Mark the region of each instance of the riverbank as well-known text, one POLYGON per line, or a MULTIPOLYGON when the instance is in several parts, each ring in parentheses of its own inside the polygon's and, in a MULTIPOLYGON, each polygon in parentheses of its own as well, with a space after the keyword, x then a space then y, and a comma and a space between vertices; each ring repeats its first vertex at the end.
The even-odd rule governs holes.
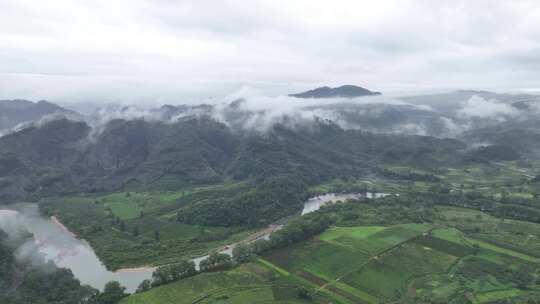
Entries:
POLYGON ((72 236, 77 238, 78 237, 77 234, 76 234, 68 229, 64 224, 60 222, 56 216, 51 216, 51 221, 54 223, 61 229, 65 232, 71 234, 72 236))
POLYGON ((34 235, 34 240, 35 246, 24 247, 26 250, 33 249, 47 260, 54 262, 58 267, 70 269, 74 276, 83 284, 89 285, 97 289, 102 290, 107 282, 114 280, 119 282, 124 286, 128 292, 134 292, 140 283, 146 279, 150 279, 154 268, 150 268, 142 267, 113 272, 107 270, 95 253, 91 246, 85 240, 80 239, 55 217, 46 218, 39 215, 37 205, 27 204, 19 211, 7 209, 0 209, 0 224, 10 225, 10 227, 20 226, 34 235))
POLYGON ((129 268, 125 268, 114 271, 114 273, 135 273, 152 271, 153 272, 158 267, 146 266, 141 266, 143 267, 129 268))
MULTIPOLYGON (((153 271, 158 267, 150 266, 141 266, 121 268, 114 271, 108 271, 88 242, 80 238, 61 222, 58 217, 54 216, 47 218, 40 217, 38 213, 33 215, 26 217, 24 221, 30 231, 35 234, 36 240, 49 240, 38 244, 39 251, 48 259, 54 261, 57 266, 71 269, 74 274, 83 284, 87 284, 101 290, 105 283, 111 280, 116 280, 126 287, 128 292, 134 292, 142 280, 151 279, 153 271)), ((292 219, 315 211, 327 204, 350 199, 380 197, 387 194, 369 193, 355 193, 341 194, 330 193, 312 198, 305 202, 302 212, 279 221, 264 228, 244 236, 239 240, 219 247, 209 252, 218 252, 231 255, 235 246, 242 243, 250 243, 260 239, 269 239, 272 234, 292 219)), ((197 268, 200 262, 208 257, 208 253, 191 259, 195 263, 197 268)), ((25 216, 16 211, 7 211, 6 215, 11 212, 12 216, 25 216)), ((37 206, 33 206, 32 210, 37 210, 37 206)))

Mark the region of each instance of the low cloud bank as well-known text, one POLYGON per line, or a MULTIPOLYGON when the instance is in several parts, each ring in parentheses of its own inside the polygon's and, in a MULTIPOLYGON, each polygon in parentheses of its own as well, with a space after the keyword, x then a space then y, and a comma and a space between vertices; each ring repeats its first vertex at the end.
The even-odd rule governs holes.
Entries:
POLYGON ((37 206, 32 204, 18 205, 17 210, 0 209, 0 229, 8 234, 8 241, 12 244, 18 244, 15 254, 18 261, 22 263, 29 264, 35 267, 43 266, 47 260, 47 254, 51 254, 51 252, 44 252, 39 249, 47 247, 69 248, 74 239, 63 233, 59 233, 58 228, 53 225, 50 220, 43 218, 40 214, 37 206))
MULTIPOLYGON (((425 104, 406 102, 402 99, 383 96, 370 96, 355 98, 304 99, 285 96, 266 97, 252 88, 244 88, 237 92, 226 97, 205 100, 206 103, 197 105, 166 105, 154 108, 135 106, 110 105, 96 110, 91 115, 66 117, 73 120, 84 120, 92 129, 90 139, 96 139, 111 120, 119 119, 128 120, 140 119, 152 122, 174 123, 187 119, 202 117, 210 117, 226 125, 235 131, 265 133, 277 124, 292 128, 312 126, 314 121, 331 121, 345 129, 356 129, 379 133, 386 133, 435 136, 440 137, 455 137, 469 129, 506 121, 510 118, 526 117, 528 113, 523 113, 508 103, 475 95, 460 102, 456 102, 458 110, 447 112, 436 110, 425 104)), ((51 115, 31 124, 24 124, 13 129, 16 131, 29 126, 40 126, 54 119, 67 116, 63 115, 51 115)))
POLYGON ((6 241, 7 245, 16 248, 15 253, 15 257, 18 262, 38 267, 43 266, 45 261, 44 255, 40 253, 37 244, 28 229, 26 223, 30 217, 36 216, 26 212, 33 212, 25 208, 24 213, 13 210, 0 210, 0 230, 6 233, 8 237, 6 241))
POLYGON ((515 116, 519 114, 518 110, 510 105, 496 101, 495 99, 485 99, 477 95, 473 95, 471 98, 463 102, 463 106, 458 112, 459 116, 466 117, 491 118, 504 120, 506 116, 507 117, 515 116))
MULTIPOLYGON (((92 137, 99 135, 109 121, 116 119, 132 120, 137 119, 156 122, 175 123, 182 120, 205 116, 210 117, 230 127, 234 130, 264 133, 271 129, 275 124, 281 124, 293 128, 301 126, 308 126, 316 120, 330 120, 345 129, 362 129, 363 125, 349 118, 356 116, 364 116, 373 119, 382 114, 382 110, 375 107, 388 106, 398 106, 409 107, 418 111, 431 111, 430 107, 409 104, 397 99, 380 96, 353 98, 303 99, 285 96, 270 97, 260 95, 255 90, 243 89, 241 91, 221 99, 207 100, 206 104, 192 105, 167 105, 157 108, 147 108, 132 106, 111 106, 99 109, 84 118, 93 129, 92 137)), ((407 122, 407 128, 393 127, 394 132, 404 131, 419 134, 426 134, 425 126, 413 126, 413 122, 407 122)))
MULTIPOLYGON (((304 99, 285 96, 269 97, 253 94, 234 94, 213 105, 209 114, 215 119, 235 129, 265 132, 278 123, 290 127, 305 126, 316 120, 330 120, 345 129, 363 129, 359 119, 350 119, 354 117, 359 118, 365 117, 373 120, 383 111, 377 107, 390 106, 406 106, 421 111, 430 111, 429 107, 409 104, 401 100, 382 96, 351 98, 304 99)), ((415 127, 408 130, 416 132, 419 128, 415 127)))
MULTIPOLYGON (((6 133, 16 132, 31 126, 39 127, 53 120, 63 118, 79 121, 84 120, 92 129, 89 138, 94 141, 103 131, 109 122, 116 119, 129 120, 140 119, 153 122, 174 123, 183 120, 205 116, 210 117, 226 125, 235 131, 265 133, 278 123, 290 128, 309 127, 316 121, 331 121, 345 129, 359 129, 379 133, 391 133, 438 136, 446 123, 437 118, 435 112, 428 106, 407 103, 400 99, 383 96, 370 96, 355 98, 306 99, 283 96, 272 97, 264 96, 252 89, 244 88, 238 92, 220 99, 206 100, 207 104, 193 105, 167 105, 156 108, 146 108, 138 106, 118 106, 111 105, 98 109, 89 115, 74 115, 68 116, 64 114, 48 115, 35 122, 21 124, 6 133), (437 133, 431 132, 433 123, 439 125, 437 133)), ((450 130, 442 132, 446 134, 455 134, 450 130)))

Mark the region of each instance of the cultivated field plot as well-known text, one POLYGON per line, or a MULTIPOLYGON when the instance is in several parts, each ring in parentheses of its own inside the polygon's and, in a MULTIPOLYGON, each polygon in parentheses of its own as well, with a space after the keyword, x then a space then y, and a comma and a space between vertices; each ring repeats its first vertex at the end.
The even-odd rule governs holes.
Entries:
POLYGON ((441 273, 446 271, 457 259, 457 257, 412 242, 404 244, 398 248, 379 258, 373 260, 359 270, 350 274, 343 278, 343 281, 349 285, 363 290, 380 298, 389 298, 405 289, 408 283, 412 278, 434 273, 441 273))
POLYGON ((123 300, 120 304, 190 304, 194 303, 203 304, 243 304, 248 303, 259 304, 308 304, 327 303, 329 302, 315 298, 309 300, 299 298, 297 285, 288 282, 286 277, 263 265, 254 263, 250 263, 229 271, 207 273, 155 288, 143 293, 133 295, 123 300))
POLYGON ((350 284, 350 280, 359 275, 362 269, 371 269, 373 265, 377 265, 379 259, 418 237, 429 231, 430 225, 408 224, 389 227, 381 227, 377 226, 361 227, 333 228, 311 241, 297 245, 290 249, 274 251, 266 257, 268 261, 319 286, 327 286, 332 291, 352 301, 377 302, 373 290, 350 284))
MULTIPOLYGON (((525 296, 531 296, 538 289, 540 262, 536 257, 494 244, 485 240, 480 240, 453 227, 434 222, 434 225, 418 224, 409 224, 386 227, 377 226, 332 228, 312 240, 284 249, 273 251, 264 258, 264 260, 309 283, 322 294, 332 294, 343 303, 378 303, 401 300, 418 301, 424 298, 446 303, 452 300, 474 303, 488 303, 508 298, 521 299, 525 296)), ((459 218, 459 210, 444 210, 448 214, 459 218)), ((491 223, 499 219, 484 217, 485 222, 491 223)), ((500 234, 509 233, 501 227, 500 234)), ((472 218, 478 219, 473 212, 472 218)))

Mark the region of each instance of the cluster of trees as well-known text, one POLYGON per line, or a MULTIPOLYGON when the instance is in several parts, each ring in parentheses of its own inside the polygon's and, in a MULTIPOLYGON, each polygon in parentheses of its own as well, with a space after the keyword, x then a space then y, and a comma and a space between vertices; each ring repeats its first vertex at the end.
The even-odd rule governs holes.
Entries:
POLYGON ((97 294, 95 304, 115 304, 125 297, 127 297, 129 294, 125 292, 125 287, 121 286, 119 282, 115 281, 111 281, 106 284, 103 292, 97 294))
POLYGON ((237 263, 244 263, 250 261, 254 255, 258 252, 256 246, 249 244, 244 243, 240 243, 233 248, 232 255, 233 261, 237 263))
MULTIPOLYGON (((236 249, 238 245, 233 252, 233 257, 227 254, 221 253, 212 253, 205 259, 199 262, 199 270, 197 270, 194 262, 185 260, 178 263, 163 266, 159 267, 153 272, 151 281, 148 279, 143 281, 138 287, 137 292, 143 292, 148 290, 151 288, 170 283, 193 276, 199 273, 230 269, 237 263, 246 261, 246 253, 241 249, 236 249), (237 259, 236 260, 235 256, 242 257, 237 259)), ((242 244, 239 248, 244 248, 242 244)))
POLYGON ((273 233, 270 238, 270 248, 282 247, 311 238, 313 236, 321 233, 331 226, 336 220, 336 218, 330 214, 320 213, 316 212, 293 220, 281 229, 273 233))
POLYGON ((501 161, 512 161, 520 159, 520 153, 511 146, 507 145, 491 145, 489 146, 480 147, 470 152, 469 157, 471 161, 478 162, 501 161))
POLYGON ((227 197, 198 201, 179 210, 177 216, 178 221, 194 224, 226 226, 262 226, 270 223, 278 219, 289 215, 301 209, 304 201, 308 197, 306 184, 302 180, 302 178, 295 175, 285 175, 267 179, 259 183, 249 190, 244 191, 230 197, 227 197))
POLYGON ((182 261, 175 264, 167 265, 159 267, 153 272, 152 276, 152 280, 144 280, 139 286, 136 292, 142 292, 146 291, 151 288, 176 281, 185 278, 192 276, 198 273, 196 269, 194 261, 182 261))
POLYGON ((426 173, 422 173, 414 172, 409 170, 405 172, 397 172, 392 170, 386 169, 377 170, 380 174, 385 177, 392 179, 406 180, 415 181, 436 182, 440 182, 440 178, 432 174, 426 173))
POLYGON ((199 265, 200 271, 203 272, 216 271, 229 269, 233 266, 233 262, 231 256, 227 254, 223 253, 213 253, 207 258, 201 261, 199 265))

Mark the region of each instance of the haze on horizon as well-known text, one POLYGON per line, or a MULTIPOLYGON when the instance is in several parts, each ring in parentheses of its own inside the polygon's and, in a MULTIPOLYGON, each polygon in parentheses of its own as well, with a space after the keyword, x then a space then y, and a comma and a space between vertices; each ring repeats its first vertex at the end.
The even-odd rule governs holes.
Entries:
POLYGON ((104 1, 61 0, 50 2, 31 0, 1 0, 0 8, 0 99, 24 98, 34 100, 45 99, 63 102, 89 102, 169 103, 194 102, 217 96, 225 96, 254 89, 264 95, 273 96, 297 92, 323 85, 354 84, 385 93, 469 89, 537 92, 540 88, 537 73, 540 60, 540 4, 536 1, 382 1, 249 1, 196 1, 138 0, 104 1))

